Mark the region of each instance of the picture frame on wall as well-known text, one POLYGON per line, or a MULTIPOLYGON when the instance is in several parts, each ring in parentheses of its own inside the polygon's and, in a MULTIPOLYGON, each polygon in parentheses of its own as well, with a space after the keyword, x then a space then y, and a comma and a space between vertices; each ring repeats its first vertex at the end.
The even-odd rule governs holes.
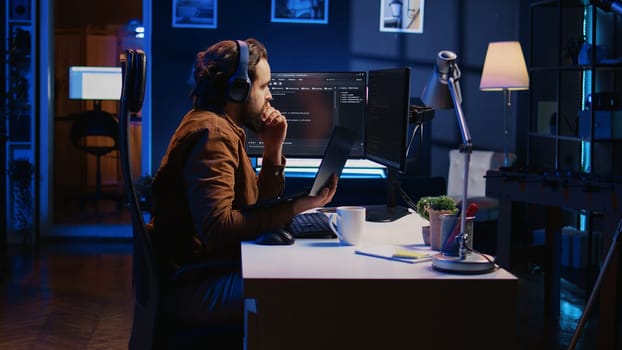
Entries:
POLYGON ((419 33, 423 33, 424 9, 424 4, 425 0, 380 0, 380 17, 379 19, 380 31, 385 32, 419 33))
POLYGON ((329 12, 328 13, 329 0, 271 0, 271 22, 278 22, 301 23, 323 24, 327 24, 329 12))
POLYGON ((217 28, 217 8, 218 0, 172 0, 172 27, 183 28, 217 28))

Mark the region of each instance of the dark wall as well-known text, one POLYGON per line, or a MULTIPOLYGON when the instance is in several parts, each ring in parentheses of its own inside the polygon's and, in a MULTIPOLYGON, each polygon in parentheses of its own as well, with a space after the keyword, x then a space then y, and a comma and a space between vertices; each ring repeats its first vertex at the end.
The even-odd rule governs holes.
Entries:
MULTIPOLYGON (((270 1, 218 1, 218 29, 171 28, 171 0, 153 0, 152 33, 152 136, 153 166, 156 171, 170 138, 182 116, 190 106, 189 85, 193 60, 196 53, 218 40, 254 37, 262 41, 268 48, 272 71, 363 70, 404 66, 412 66, 411 96, 419 96, 431 72, 437 52, 444 49, 455 51, 463 74, 461 83, 464 101, 463 106, 475 148, 503 150, 503 97, 501 93, 479 92, 479 81, 488 41, 521 40, 520 0, 429 0, 425 2, 423 34, 379 32, 380 4, 379 0, 331 0, 329 6, 329 24, 312 24, 270 23, 270 1)), ((460 140, 455 115, 452 111, 437 111, 431 125, 432 175, 446 176, 448 165, 448 149, 458 147, 460 140)), ((515 146, 515 129, 511 127, 511 151, 515 146)))

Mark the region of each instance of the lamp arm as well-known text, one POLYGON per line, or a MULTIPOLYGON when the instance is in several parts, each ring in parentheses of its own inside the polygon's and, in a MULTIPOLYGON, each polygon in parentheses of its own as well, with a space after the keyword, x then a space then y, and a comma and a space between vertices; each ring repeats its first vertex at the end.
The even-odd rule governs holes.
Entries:
POLYGON ((466 237, 465 234, 466 226, 467 204, 468 183, 470 159, 472 151, 472 143, 469 129, 468 129, 460 101, 457 96, 459 89, 453 76, 450 76, 448 80, 448 85, 456 114, 463 141, 460 152, 464 153, 464 164, 463 187, 460 223, 459 246, 459 258, 462 259, 465 257, 465 239, 472 239, 472 237, 466 237))
POLYGON ((461 99, 458 97, 460 94, 459 88, 457 86, 457 82, 452 76, 448 80, 448 85, 453 103, 463 142, 463 147, 466 149, 461 151, 463 152, 467 151, 470 153, 472 149, 472 142, 470 132, 465 119, 463 111, 461 105, 461 99))

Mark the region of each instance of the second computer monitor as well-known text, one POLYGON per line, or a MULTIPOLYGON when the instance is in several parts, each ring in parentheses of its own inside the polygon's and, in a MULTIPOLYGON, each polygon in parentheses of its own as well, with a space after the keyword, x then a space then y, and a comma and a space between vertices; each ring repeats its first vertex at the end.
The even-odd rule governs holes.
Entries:
POLYGON ((369 71, 368 87, 365 147, 365 157, 387 167, 387 203, 382 205, 367 206, 366 217, 367 221, 384 222, 393 221, 409 213, 408 208, 397 205, 400 186, 397 175, 406 171, 408 128, 410 104, 410 67, 390 69, 376 70, 369 71))
MULTIPOLYGON (((295 158, 322 158, 333 128, 338 125, 352 130, 356 133, 357 138, 350 154, 350 158, 362 158, 364 154, 364 133, 366 106, 366 72, 273 72, 270 89, 273 99, 270 104, 277 109, 287 118, 288 124, 287 136, 283 146, 283 152, 285 156, 295 158)), ((247 153, 252 156, 262 156, 263 150, 263 145, 260 138, 250 131, 247 135, 247 153)))
POLYGON ((406 172, 407 140, 410 103, 410 67, 374 70, 369 71, 365 147, 365 157, 398 172, 406 172))

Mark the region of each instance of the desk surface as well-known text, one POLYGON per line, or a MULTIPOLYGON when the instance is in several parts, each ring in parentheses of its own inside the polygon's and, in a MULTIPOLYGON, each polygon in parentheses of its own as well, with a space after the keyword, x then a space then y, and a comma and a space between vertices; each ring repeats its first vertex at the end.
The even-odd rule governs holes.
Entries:
MULTIPOLYGON (((242 271, 245 280, 273 278, 298 279, 460 279, 517 279, 513 275, 502 269, 484 275, 456 275, 439 272, 433 269, 430 261, 413 264, 355 254, 356 246, 341 246, 337 239, 298 239, 293 246, 262 246, 249 242, 242 243, 242 271)), ((392 244, 423 244, 420 228, 428 223, 417 214, 413 213, 391 223, 366 223, 363 242, 357 247, 392 244)))
MULTIPOLYGON (((504 349, 514 349, 517 278, 502 269, 483 275, 455 275, 434 271, 429 261, 414 264, 355 254, 356 247, 339 245, 337 240, 299 240, 292 246, 262 246, 249 242, 242 244, 242 269, 244 281, 246 349, 345 349, 436 348, 440 345, 446 348, 498 349, 501 343, 504 349), (457 313, 462 316, 467 315, 469 321, 451 330, 451 337, 447 337, 446 327, 441 326, 457 313)), ((428 222, 413 213, 391 223, 366 223, 362 245, 422 244, 421 227, 428 222)))

